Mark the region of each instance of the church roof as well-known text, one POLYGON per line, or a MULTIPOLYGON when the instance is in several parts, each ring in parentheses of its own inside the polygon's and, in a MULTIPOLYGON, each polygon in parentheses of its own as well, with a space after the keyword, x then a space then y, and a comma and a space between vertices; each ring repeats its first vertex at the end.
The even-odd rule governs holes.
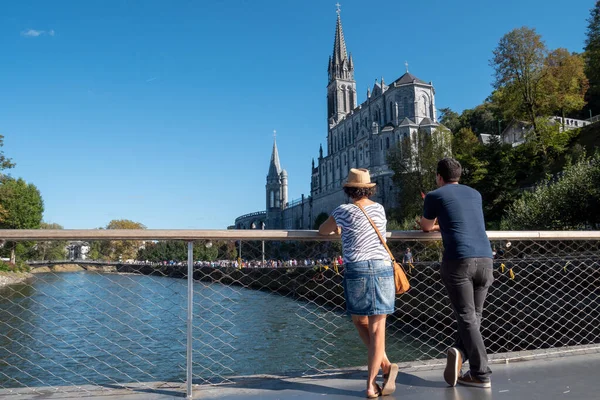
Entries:
POLYGON ((413 125, 417 125, 414 122, 407 117, 406 116, 402 122, 401 122, 399 126, 404 126, 413 125))
POLYGON ((428 83, 419 79, 413 75, 408 72, 407 72, 399 78, 395 83, 400 85, 404 84, 419 83, 424 84, 428 84, 428 83))
POLYGON ((278 150, 276 144, 276 140, 274 139, 272 154, 269 168, 268 177, 278 177, 282 171, 281 168, 278 154, 278 150))
POLYGON ((388 87, 385 83, 380 83, 377 81, 376 81, 373 87, 372 94, 374 96, 375 96, 382 94, 386 89, 387 91, 388 87))
POLYGON ((437 124, 433 122, 430 118, 427 117, 423 119, 420 124, 422 126, 433 125, 437 125, 437 124))

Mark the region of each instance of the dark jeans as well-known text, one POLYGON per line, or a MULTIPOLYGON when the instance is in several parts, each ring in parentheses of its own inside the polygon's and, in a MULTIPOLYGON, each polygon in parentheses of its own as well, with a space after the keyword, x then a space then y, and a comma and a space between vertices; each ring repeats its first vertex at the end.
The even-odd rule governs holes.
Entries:
POLYGON ((441 268, 441 277, 449 296, 458 324, 458 332, 455 347, 460 350, 463 356, 463 361, 469 360, 471 375, 483 379, 490 377, 490 373, 485 346, 480 331, 481 321, 484 303, 489 289, 494 280, 493 275, 493 263, 491 258, 469 258, 460 260, 443 261, 441 268))

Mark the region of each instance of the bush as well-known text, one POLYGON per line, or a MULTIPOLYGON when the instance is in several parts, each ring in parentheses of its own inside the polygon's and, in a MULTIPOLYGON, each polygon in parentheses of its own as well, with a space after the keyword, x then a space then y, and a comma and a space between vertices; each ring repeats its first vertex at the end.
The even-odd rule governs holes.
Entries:
POLYGON ((9 272, 28 272, 30 271, 30 267, 26 264, 18 260, 16 264, 9 262, 4 261, 0 261, 0 271, 9 272))
POLYGON ((592 159, 582 159, 575 164, 567 167, 556 181, 548 180, 539 185, 531 192, 526 192, 510 206, 502 222, 502 229, 517 230, 552 230, 575 229, 588 229, 596 227, 600 222, 600 152, 592 159))

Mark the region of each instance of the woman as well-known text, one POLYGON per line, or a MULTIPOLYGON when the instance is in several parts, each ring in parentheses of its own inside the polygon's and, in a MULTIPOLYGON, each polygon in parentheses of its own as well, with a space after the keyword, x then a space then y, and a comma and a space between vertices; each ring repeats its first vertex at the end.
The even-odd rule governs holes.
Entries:
POLYGON ((375 398, 382 395, 389 395, 395 391, 395 381, 398 371, 398 365, 390 363, 385 351, 385 339, 386 317, 394 311, 395 293, 394 276, 390 258, 373 227, 358 205, 362 206, 385 238, 387 218, 383 206, 368 199, 375 193, 375 183, 371 182, 369 170, 351 168, 343 191, 352 199, 352 204, 343 204, 336 208, 331 215, 319 228, 319 234, 326 235, 342 232, 343 261, 345 269, 343 284, 347 311, 351 316, 360 337, 368 349, 368 377, 366 394, 367 398, 375 398), (375 382, 380 368, 384 373, 383 389, 375 382))

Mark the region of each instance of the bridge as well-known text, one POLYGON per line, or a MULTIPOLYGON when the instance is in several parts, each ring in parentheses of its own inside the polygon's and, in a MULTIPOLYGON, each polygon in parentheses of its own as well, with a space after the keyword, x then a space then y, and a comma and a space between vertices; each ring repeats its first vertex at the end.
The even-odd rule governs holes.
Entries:
MULTIPOLYGON (((188 396, 202 398, 286 398, 317 399, 324 395, 336 399, 362 397, 365 375, 363 362, 350 360, 349 350, 341 347, 348 322, 340 306, 340 274, 331 268, 310 268, 250 269, 245 271, 194 267, 195 239, 218 243, 221 259, 241 240, 245 257, 259 257, 263 240, 270 257, 284 251, 298 259, 336 252, 335 237, 322 237, 313 231, 285 231, 237 230, 219 231, 115 230, 14 231, 0 230, 0 239, 36 241, 59 240, 180 240, 188 242, 188 262, 182 269, 186 281, 164 279, 151 289, 127 274, 122 282, 114 279, 119 275, 89 274, 74 275, 73 287, 58 279, 59 274, 43 274, 34 278, 47 283, 48 294, 35 287, 35 281, 0 290, 0 331, 3 341, 0 351, 4 363, 0 373, 0 396, 19 394, 22 398, 79 396, 152 399, 188 396), (253 306, 245 288, 277 293, 285 281, 299 284, 283 294, 295 300, 289 321, 265 321, 265 314, 242 327, 231 328, 236 320, 253 306), (277 365, 251 374, 238 372, 238 360, 243 356, 258 366, 258 360, 272 356, 274 351, 292 362, 296 370, 280 370, 277 365), (283 324, 298 324, 315 333, 304 337, 287 337, 283 347, 265 340, 283 324), (258 328, 265 339, 244 347, 238 342, 258 328), (91 308, 89 316, 70 312, 76 300, 91 308), (173 316, 172 331, 157 328, 153 322, 173 316), (285 353, 292 341, 301 341, 302 351, 285 353), (46 324, 34 329, 21 322, 46 324), (164 349, 173 344, 179 350, 166 353, 164 349), (52 305, 62 291, 61 302, 52 305), (90 291, 99 287, 101 296, 90 291), (307 352, 308 359, 296 358, 307 352), (159 372, 146 374, 153 367, 159 372), (182 281, 188 289, 180 291, 182 281)), ((490 292, 483 323, 484 335, 492 363, 492 389, 446 388, 441 377, 444 350, 452 341, 454 321, 439 278, 440 235, 397 231, 388 233, 388 241, 395 254, 410 246, 417 261, 408 271, 412 290, 397 298, 396 311, 388 320, 389 356, 402 367, 396 395, 387 398, 438 399, 476 399, 595 398, 600 382, 595 376, 600 363, 600 232, 487 232, 497 256, 494 262, 495 282, 490 292)), ((52 262, 93 266, 107 265, 101 261, 65 260, 52 262)))

